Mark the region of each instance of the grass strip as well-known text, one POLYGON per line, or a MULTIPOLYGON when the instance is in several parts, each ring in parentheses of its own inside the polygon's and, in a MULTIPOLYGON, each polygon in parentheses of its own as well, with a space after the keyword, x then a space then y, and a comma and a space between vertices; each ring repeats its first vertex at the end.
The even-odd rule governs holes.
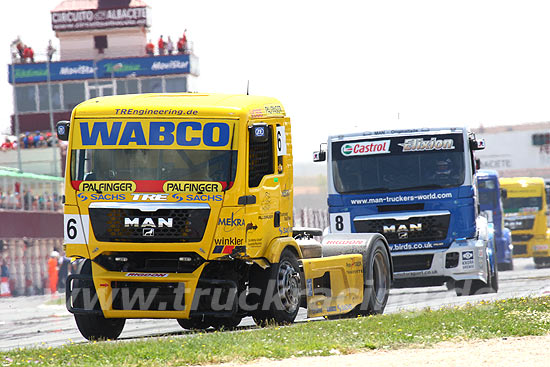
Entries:
POLYGON ((42 348, 22 349, 0 353, 0 363, 4 366, 140 366, 163 367, 236 361, 243 362, 263 357, 277 359, 295 356, 312 356, 353 353, 370 349, 418 347, 429 346, 442 341, 537 335, 546 335, 550 333, 550 297, 538 297, 501 300, 445 308, 434 311, 427 309, 419 311, 319 322, 306 322, 284 327, 275 326, 238 332, 207 332, 177 335, 134 341, 120 341, 92 342, 84 344, 69 344, 56 348, 42 348))

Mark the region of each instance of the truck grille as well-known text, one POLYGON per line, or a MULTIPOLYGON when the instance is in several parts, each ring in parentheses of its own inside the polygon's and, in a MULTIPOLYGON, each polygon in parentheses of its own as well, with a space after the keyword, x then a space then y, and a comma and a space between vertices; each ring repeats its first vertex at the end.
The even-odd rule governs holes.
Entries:
POLYGON ((137 310, 160 311, 180 311, 184 309, 184 283, 139 282, 115 281, 111 282, 113 298, 112 307, 115 310, 137 310))
POLYGON ((533 236, 532 234, 512 234, 512 241, 513 243, 520 242, 526 242, 530 240, 533 236))
POLYGON ((355 230, 360 233, 370 233, 375 232, 383 234, 390 244, 431 241, 441 241, 446 238, 450 219, 450 213, 445 214, 426 216, 412 216, 406 220, 402 220, 390 218, 358 218, 354 220, 355 230))
POLYGON ((417 255, 395 256, 392 257, 394 272, 414 271, 423 270, 427 270, 431 268, 433 258, 433 254, 427 254, 425 255, 417 255))
POLYGON ((192 273, 206 261, 196 253, 190 252, 111 252, 109 253, 104 253, 96 257, 93 261, 104 268, 109 271, 128 272, 163 273, 192 273))
POLYGON ((518 245, 514 244, 513 249, 513 253, 514 255, 518 255, 527 254, 527 245, 518 245))
POLYGON ((533 217, 515 217, 511 218, 505 218, 504 221, 504 225, 511 230, 525 230, 532 229, 533 227, 535 218, 533 217))
POLYGON ((90 208, 90 218, 93 231, 97 240, 108 242, 198 242, 202 239, 208 220, 210 212, 210 208, 200 209, 161 209, 151 212, 130 208, 90 208))

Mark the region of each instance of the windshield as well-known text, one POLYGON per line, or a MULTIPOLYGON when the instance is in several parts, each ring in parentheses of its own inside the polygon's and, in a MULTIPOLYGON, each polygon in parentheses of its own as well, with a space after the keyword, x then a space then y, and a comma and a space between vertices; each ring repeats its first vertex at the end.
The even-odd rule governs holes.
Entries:
POLYGON ((456 187, 464 184, 465 174, 465 167, 462 134, 445 134, 445 135, 384 138, 341 142, 332 142, 332 165, 334 184, 338 192, 347 194, 404 190, 456 187))
POLYGON ((236 169, 237 151, 229 150, 154 149, 78 149, 72 151, 71 168, 71 180, 76 181, 119 181, 123 180, 190 181, 216 181, 222 183, 224 188, 228 186, 234 181, 236 169))
POLYGON ((536 212, 542 209, 542 197, 509 197, 503 200, 504 213, 532 212, 536 212))
POLYGON ((497 189, 496 184, 493 180, 484 180, 478 178, 477 180, 479 199, 481 205, 488 207, 493 208, 497 207, 500 193, 497 189))

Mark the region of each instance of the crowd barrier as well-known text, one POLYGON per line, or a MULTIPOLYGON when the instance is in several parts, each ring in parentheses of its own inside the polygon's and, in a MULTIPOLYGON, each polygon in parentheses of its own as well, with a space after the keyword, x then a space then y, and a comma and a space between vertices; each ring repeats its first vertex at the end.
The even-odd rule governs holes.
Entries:
POLYGON ((8 283, 9 285, 9 294, 6 294, 4 288, 4 296, 42 295, 50 293, 48 285, 49 278, 47 262, 50 254, 54 249, 58 250, 62 249, 63 238, 29 239, 23 239, 5 238, 0 240, 2 245, 0 256, 7 268, 9 273, 8 283))

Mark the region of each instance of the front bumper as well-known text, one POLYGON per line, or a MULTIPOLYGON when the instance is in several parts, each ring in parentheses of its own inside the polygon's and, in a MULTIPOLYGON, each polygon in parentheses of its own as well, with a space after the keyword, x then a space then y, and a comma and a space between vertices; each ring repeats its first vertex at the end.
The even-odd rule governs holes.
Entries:
POLYGON ((488 278, 486 242, 479 240, 454 241, 449 248, 440 250, 430 250, 408 251, 392 253, 392 257, 394 265, 394 279, 398 280, 403 279, 426 278, 450 278, 456 281, 461 280, 478 279, 484 281, 488 278))
POLYGON ((66 303, 68 311, 75 314, 100 314, 107 318, 173 318, 182 319, 207 315, 214 315, 220 317, 231 317, 237 312, 236 304, 232 302, 225 305, 221 304, 218 311, 209 311, 201 310, 197 302, 201 294, 206 294, 215 288, 224 289, 233 294, 232 300, 237 292, 237 284, 230 280, 200 278, 204 265, 192 273, 152 273, 118 272, 107 271, 96 264, 92 263, 93 275, 72 275, 67 278, 66 303))

